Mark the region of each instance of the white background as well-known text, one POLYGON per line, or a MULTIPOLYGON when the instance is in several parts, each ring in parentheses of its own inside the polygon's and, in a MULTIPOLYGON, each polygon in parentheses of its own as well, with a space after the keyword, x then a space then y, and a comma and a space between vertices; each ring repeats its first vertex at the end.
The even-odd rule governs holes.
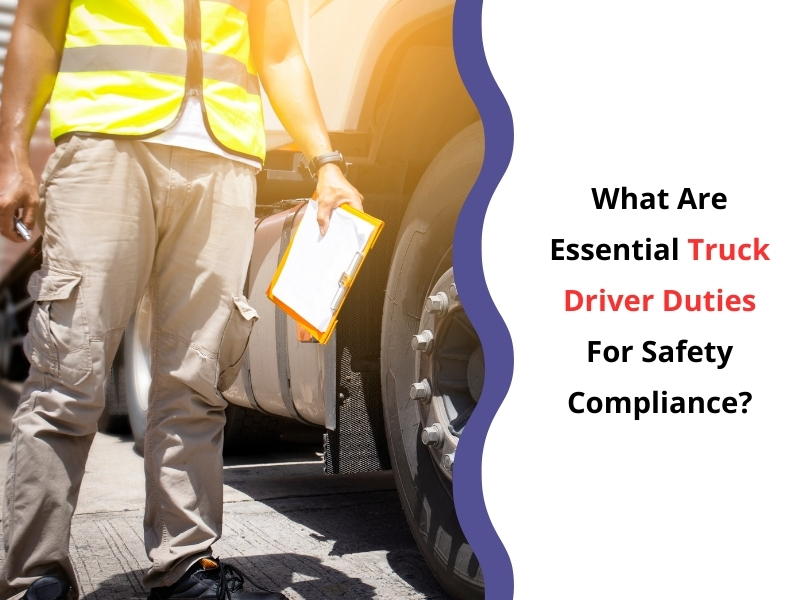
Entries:
POLYGON ((484 7, 485 46, 490 65, 514 115, 516 139, 512 163, 490 205, 483 243, 488 284, 514 340, 515 372, 512 388, 490 431, 485 452, 484 483, 489 513, 515 565, 516 598, 795 598, 800 596, 800 394, 798 390, 798 205, 800 198, 800 12, 796 3, 669 2, 525 2, 486 0, 484 7), (568 395, 579 390, 589 395, 649 395, 656 389, 676 396, 753 394, 747 414, 691 415, 574 415, 568 410, 568 395), (552 237, 579 243, 629 243, 647 238, 665 242, 680 238, 679 262, 552 262, 549 257, 552 237), (721 288, 727 293, 756 295, 755 312, 662 312, 660 298, 664 288, 700 294, 721 288), (675 345, 682 338, 693 344, 734 345, 727 368, 705 363, 641 363, 643 341, 675 345), (656 294, 656 309, 646 312, 564 312, 565 289, 596 293, 602 286, 610 293, 656 294), (685 239, 693 237, 724 243, 768 242, 770 262, 693 262, 685 239), (624 186, 635 192, 670 192, 670 211, 597 211, 590 188, 624 186), (588 340, 635 346, 629 364, 587 363, 588 340), (683 187, 699 192, 724 192, 728 199, 727 210, 675 210, 683 187))

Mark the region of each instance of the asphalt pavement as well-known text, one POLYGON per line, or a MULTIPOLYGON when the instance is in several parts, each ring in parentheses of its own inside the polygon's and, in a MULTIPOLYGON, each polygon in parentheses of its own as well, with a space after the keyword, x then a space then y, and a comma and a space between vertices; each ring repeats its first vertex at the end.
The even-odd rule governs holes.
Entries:
MULTIPOLYGON (((224 523, 223 537, 214 547, 214 554, 238 566, 260 585, 281 590, 290 599, 446 599, 413 541, 402 511, 391 472, 333 476, 324 476, 319 446, 293 445, 259 456, 227 458, 225 462, 224 523)), ((91 449, 71 532, 71 558, 80 581, 81 597, 93 600, 145 599, 147 595, 141 579, 149 564, 143 545, 142 521, 145 498, 142 458, 134 452, 131 437, 98 434, 91 449)), ((9 447, 10 421, 18 396, 19 385, 0 382, 0 482, 4 482, 9 447)))

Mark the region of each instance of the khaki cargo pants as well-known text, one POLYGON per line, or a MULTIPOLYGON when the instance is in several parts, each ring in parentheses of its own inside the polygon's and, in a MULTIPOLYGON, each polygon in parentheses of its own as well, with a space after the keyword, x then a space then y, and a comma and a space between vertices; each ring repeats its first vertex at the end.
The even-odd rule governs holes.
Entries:
POLYGON ((15 596, 42 575, 59 575, 78 587, 68 554, 71 523, 89 451, 104 404, 104 381, 129 318, 147 288, 153 307, 152 374, 144 454, 146 476, 145 547, 152 564, 143 581, 149 587, 173 584, 198 557, 209 556, 211 544, 221 536, 223 507, 222 440, 226 403, 217 389, 234 378, 256 316, 241 296, 253 241, 255 193, 254 168, 207 153, 137 141, 116 141, 74 136, 58 146, 46 167, 41 186, 43 229, 43 267, 30 278, 29 290, 35 302, 25 347, 32 366, 14 417, 2 523, 6 556, 0 586, 0 599, 15 596))

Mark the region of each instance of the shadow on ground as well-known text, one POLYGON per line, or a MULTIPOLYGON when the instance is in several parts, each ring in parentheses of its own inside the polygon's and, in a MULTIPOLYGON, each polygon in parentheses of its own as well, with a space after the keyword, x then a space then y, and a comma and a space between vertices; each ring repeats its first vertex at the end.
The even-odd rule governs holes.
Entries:
MULTIPOLYGON (((306 532, 307 541, 325 552, 331 559, 351 557, 359 561, 370 553, 380 555, 380 562, 392 570, 385 576, 399 578, 418 594, 429 599, 446 599, 447 595, 442 590, 417 547, 402 509, 391 472, 352 474, 332 476, 323 475, 321 461, 285 477, 274 473, 279 464, 252 465, 234 472, 226 469, 226 484, 245 493, 256 501, 250 510, 260 513, 259 504, 268 512, 277 513, 297 525, 293 530, 306 532)), ((342 575, 333 573, 335 584, 331 584, 324 593, 304 593, 296 583, 291 586, 303 598, 393 598, 383 589, 374 594, 371 587, 351 578, 340 579, 342 575)), ((246 529, 236 522, 247 518, 246 514, 238 514, 227 522, 230 529, 226 535, 240 534, 265 539, 281 535, 267 526, 248 523, 246 529)), ((287 567, 300 577, 309 575, 302 554, 283 554, 278 561, 291 560, 287 567)), ((315 460, 317 447, 295 448, 295 453, 280 458, 287 460, 315 460)), ((320 565, 326 571, 330 566, 320 565)))
MULTIPOLYGON (((226 505, 225 532, 214 551, 239 568, 261 586, 285 592, 289 598, 306 600, 396 598, 421 598, 443 600, 447 598, 428 568, 411 535, 395 490, 375 489, 384 485, 391 473, 348 476, 345 493, 338 489, 336 477, 316 476, 282 477, 269 481, 290 494, 277 498, 226 505), (327 482, 338 490, 328 494, 308 495, 309 488, 327 482)), ((111 600, 148 597, 142 582, 143 570, 128 571, 101 581, 92 581, 86 599, 111 600)), ((266 473, 274 464, 265 467, 261 477, 268 479, 266 473)))
MULTIPOLYGON (((310 438, 298 435, 294 443, 260 455, 226 457, 225 482, 232 493, 225 505, 225 533, 214 550, 253 578, 257 584, 273 589, 284 589, 291 598, 304 600, 395 598, 447 599, 417 548, 402 510, 391 472, 330 476, 323 475, 320 444, 302 444, 310 438)), ((145 599, 148 595, 141 581, 147 564, 141 544, 141 515, 125 512, 112 515, 88 513, 81 518, 93 526, 83 525, 77 559, 87 555, 95 566, 86 568, 81 580, 89 600, 145 599)), ((0 384, 0 443, 9 441, 10 419, 18 401, 18 387, 0 384)), ((129 440, 129 436, 113 436, 117 442, 129 440)))
MULTIPOLYGON (((281 459, 287 461, 310 461, 302 467, 294 466, 290 475, 281 472, 284 468, 274 457, 264 456, 260 459, 264 464, 253 463, 226 469, 225 484, 258 501, 251 510, 258 511, 259 504, 296 524, 292 529, 307 532, 307 538, 316 542, 329 557, 347 557, 377 553, 392 571, 392 575, 400 578, 415 591, 426 598, 447 598, 417 547, 404 515, 391 472, 382 472, 328 476, 323 474, 323 464, 316 453, 321 447, 296 448, 289 454, 281 453, 281 459)), ((278 536, 278 532, 252 525, 250 531, 266 540, 278 536)), ((226 459, 226 465, 233 465, 236 459, 226 459)), ((366 595, 357 597, 373 598, 378 596, 366 595)), ((228 524, 235 528, 235 523, 229 520, 228 524)))
MULTIPOLYGON (((271 590, 284 590, 288 597, 309 600, 324 600, 344 598, 351 600, 366 600, 376 598, 395 598, 386 588, 379 590, 374 586, 325 564, 319 557, 294 553, 284 553, 223 559, 240 569, 258 585, 271 590)), ((144 570, 116 574, 101 582, 94 582, 94 590, 86 595, 86 600, 111 600, 146 599, 148 593, 142 582, 144 570)), ((430 574, 420 576, 417 560, 405 551, 389 552, 387 559, 395 575, 400 575, 419 594, 426 598, 445 600, 447 597, 430 574)), ((248 584, 247 589, 255 589, 248 584)), ((401 597, 409 597, 406 592, 401 597)))
MULTIPOLYGON (((375 588, 361 581, 322 564, 321 560, 312 556, 296 554, 282 554, 245 557, 228 561, 244 572, 258 585, 264 588, 277 591, 289 588, 305 600, 319 600, 331 598, 345 598, 355 600, 377 598, 375 588)), ((118 574, 99 584, 95 591, 87 596, 87 600, 119 600, 132 598, 145 599, 148 595, 142 583, 143 572, 118 574)), ((247 589, 255 589, 248 585, 247 589)))
MULTIPOLYGON (((310 537, 329 546, 328 556, 339 557, 374 552, 386 553, 385 558, 394 575, 399 577, 417 592, 427 598, 447 598, 427 565, 410 532, 396 490, 335 495, 324 503, 324 509, 311 498, 304 507, 292 506, 281 500, 261 501, 265 505, 310 531, 310 537)), ((376 474, 365 474, 365 480, 376 474)), ((362 596, 369 599, 375 596, 362 596)))

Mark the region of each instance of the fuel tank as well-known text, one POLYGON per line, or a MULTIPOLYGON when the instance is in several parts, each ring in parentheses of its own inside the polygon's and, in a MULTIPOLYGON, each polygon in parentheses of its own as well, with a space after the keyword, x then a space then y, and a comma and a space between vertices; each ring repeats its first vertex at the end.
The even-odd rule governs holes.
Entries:
MULTIPOLYGON (((235 385, 224 394, 231 403, 320 426, 326 425, 326 399, 329 406, 335 405, 336 381, 336 335, 326 345, 298 341, 297 323, 268 299, 266 292, 293 232, 297 229, 306 207, 305 203, 287 210, 261 219, 256 224, 254 247, 247 284, 248 301, 260 315, 251 335, 246 363, 235 385)), ((336 427, 333 423, 327 423, 330 428, 336 427)))
POLYGON ((408 201, 408 196, 365 194, 363 204, 365 212, 385 222, 383 232, 363 265, 340 313, 336 333, 326 345, 298 341, 297 324, 267 298, 266 291, 277 269, 280 259, 305 211, 305 203, 257 221, 254 246, 246 290, 249 303, 258 311, 260 318, 254 327, 244 365, 237 382, 223 394, 231 403, 325 427, 332 431, 342 427, 358 432, 369 431, 378 439, 383 436, 380 364, 381 323, 385 289, 395 241, 408 201))

